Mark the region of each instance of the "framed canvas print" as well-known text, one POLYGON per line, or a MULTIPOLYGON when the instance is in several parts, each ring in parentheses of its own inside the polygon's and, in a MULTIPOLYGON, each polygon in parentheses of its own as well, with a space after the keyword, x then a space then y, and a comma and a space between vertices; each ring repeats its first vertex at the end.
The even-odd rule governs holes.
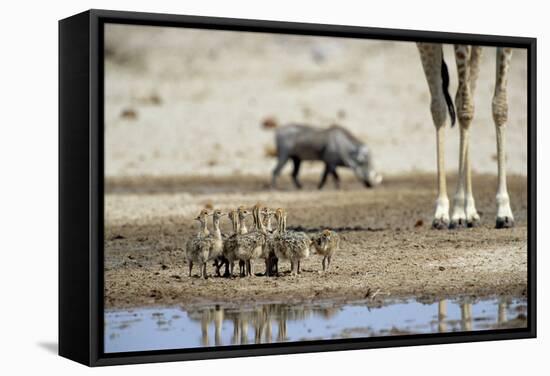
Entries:
POLYGON ((59 21, 60 246, 59 251, 59 354, 87 365, 103 365, 524 338, 536 336, 536 161, 536 40, 532 38, 387 29, 93 10, 59 21))

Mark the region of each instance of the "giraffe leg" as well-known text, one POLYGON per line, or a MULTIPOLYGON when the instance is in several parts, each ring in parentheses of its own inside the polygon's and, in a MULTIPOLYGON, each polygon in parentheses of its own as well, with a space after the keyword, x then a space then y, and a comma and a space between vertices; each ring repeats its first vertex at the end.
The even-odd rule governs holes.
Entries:
POLYGON ((449 223, 449 201, 447 193, 445 162, 444 158, 445 154, 444 142, 445 138, 445 127, 440 127, 436 129, 437 155, 437 164, 438 194, 436 201, 436 205, 433 222, 432 223, 432 228, 437 229, 443 229, 448 227, 449 223))
MULTIPOLYGON (((465 167, 465 205, 466 225, 469 227, 477 227, 480 222, 480 217, 477 211, 473 194, 471 174, 470 144, 468 145, 466 150, 465 167)), ((482 47, 478 46, 472 46, 469 63, 470 75, 470 90, 473 99, 474 96, 479 70, 479 65, 482 53, 482 47)))
POLYGON ((447 108, 445 100, 442 76, 443 53, 441 44, 421 43, 417 43, 424 71, 428 84, 431 96, 431 103, 430 107, 433 121, 436 131, 437 153, 437 171, 438 193, 432 227, 438 229, 447 228, 449 223, 449 202, 447 194, 446 178, 444 156, 444 133, 447 116, 447 108))
POLYGON ((508 112, 507 95, 507 76, 512 53, 511 48, 497 48, 496 78, 496 82, 494 95, 492 103, 493 118, 496 129, 498 172, 498 185, 496 197, 497 208, 496 223, 496 228, 506 228, 513 227, 514 223, 514 219, 510 205, 509 195, 507 190, 506 171, 506 152, 505 135, 508 112))
MULTIPOLYGON (((477 222, 479 221, 471 190, 471 179, 468 154, 469 150, 469 129, 473 118, 474 110, 473 98, 471 88, 470 63, 472 47, 467 45, 455 45, 455 56, 458 73, 458 88, 455 101, 460 128, 460 137, 459 164, 456 190, 451 218, 450 228, 464 227, 468 224, 468 220, 466 212, 466 197, 469 196, 471 205, 470 210, 471 217, 477 217, 477 222)), ((472 224, 475 222, 472 218, 472 224)))
POLYGON ((448 227, 452 229, 455 228, 466 227, 465 199, 465 169, 467 150, 467 145, 469 137, 468 130, 461 126, 460 133, 459 159, 459 163, 456 192, 455 193, 450 225, 448 227))
POLYGON ((480 222, 480 217, 477 211, 475 204, 475 200, 473 196, 472 188, 471 169, 469 151, 469 146, 466 151, 465 170, 465 185, 466 189, 465 194, 465 207, 466 223, 467 227, 475 227, 479 226, 480 222))

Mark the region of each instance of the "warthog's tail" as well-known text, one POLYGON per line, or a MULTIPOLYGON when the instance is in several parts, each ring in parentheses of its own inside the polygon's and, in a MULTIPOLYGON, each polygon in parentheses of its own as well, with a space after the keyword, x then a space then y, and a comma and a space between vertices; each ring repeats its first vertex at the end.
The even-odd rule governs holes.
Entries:
POLYGON ((262 122, 262 127, 267 130, 274 129, 278 127, 278 124, 275 118, 271 117, 266 117, 262 122))
POLYGON ((442 56, 441 72, 442 82, 442 87, 445 99, 451 119, 451 126, 454 126, 456 119, 456 115, 454 105, 451 97, 448 90, 449 88, 449 75, 448 68, 445 61, 442 56))

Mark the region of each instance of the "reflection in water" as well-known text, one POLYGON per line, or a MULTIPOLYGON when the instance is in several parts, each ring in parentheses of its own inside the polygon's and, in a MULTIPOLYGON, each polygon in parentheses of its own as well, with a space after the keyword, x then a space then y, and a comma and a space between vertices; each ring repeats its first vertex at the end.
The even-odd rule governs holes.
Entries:
POLYGON ((447 314, 447 299, 443 299, 439 301, 438 306, 438 331, 441 332, 447 332, 447 326, 446 322, 447 314))
POLYGON ((340 304, 328 302, 313 304, 260 304, 253 307, 236 307, 216 305, 197 308, 189 307, 147 308, 124 311, 109 311, 105 313, 105 352, 112 352, 183 348, 206 346, 241 345, 303 340, 366 337, 403 334, 482 330, 504 327, 526 327, 526 317, 517 313, 526 311, 526 301, 521 299, 509 299, 503 298, 478 301, 462 298, 455 300, 443 299, 435 302, 421 303, 413 300, 389 301, 364 301, 351 304, 340 304))
POLYGON ((507 303, 504 299, 500 298, 499 300, 498 311, 498 322, 499 326, 502 325, 508 321, 507 318, 506 310, 507 308, 507 303))
POLYGON ((464 302, 460 304, 461 314, 461 330, 464 331, 471 331, 472 329, 472 307, 471 303, 464 302))
POLYGON ((207 308, 187 309, 188 317, 194 322, 200 322, 202 346, 210 346, 210 331, 213 323, 216 346, 222 345, 222 327, 224 320, 231 323, 232 332, 230 344, 239 345, 252 343, 259 344, 263 343, 282 342, 289 340, 287 333, 287 321, 305 321, 314 314, 330 320, 339 310, 334 308, 314 308, 302 306, 290 306, 283 304, 264 304, 252 309, 239 309, 231 308, 223 309, 219 305, 207 308), (277 328, 276 338, 273 329, 274 324, 277 328), (251 329, 252 336, 248 335, 251 329))

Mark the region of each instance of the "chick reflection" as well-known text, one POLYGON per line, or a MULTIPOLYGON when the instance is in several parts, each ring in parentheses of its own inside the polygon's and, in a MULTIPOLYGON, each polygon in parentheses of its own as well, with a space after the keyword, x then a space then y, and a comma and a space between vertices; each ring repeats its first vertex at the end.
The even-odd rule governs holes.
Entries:
POLYGON ((224 319, 224 309, 217 305, 215 307, 206 309, 188 310, 189 318, 194 321, 200 321, 201 333, 201 342, 202 346, 210 346, 209 327, 212 322, 214 325, 214 344, 217 346, 222 345, 222 327, 224 319))
POLYGON ((201 332, 201 346, 211 346, 210 331, 213 323, 214 331, 214 345, 218 346, 230 344, 235 345, 243 345, 251 343, 259 344, 277 342, 283 342, 288 340, 287 329, 287 323, 293 321, 303 321, 314 315, 329 319, 335 316, 338 312, 338 308, 332 307, 294 307, 282 304, 269 304, 251 308, 222 308, 218 306, 193 310, 188 310, 189 318, 194 321, 200 322, 201 332), (233 329, 230 338, 230 343, 223 343, 222 331, 224 322, 229 323, 233 329))

